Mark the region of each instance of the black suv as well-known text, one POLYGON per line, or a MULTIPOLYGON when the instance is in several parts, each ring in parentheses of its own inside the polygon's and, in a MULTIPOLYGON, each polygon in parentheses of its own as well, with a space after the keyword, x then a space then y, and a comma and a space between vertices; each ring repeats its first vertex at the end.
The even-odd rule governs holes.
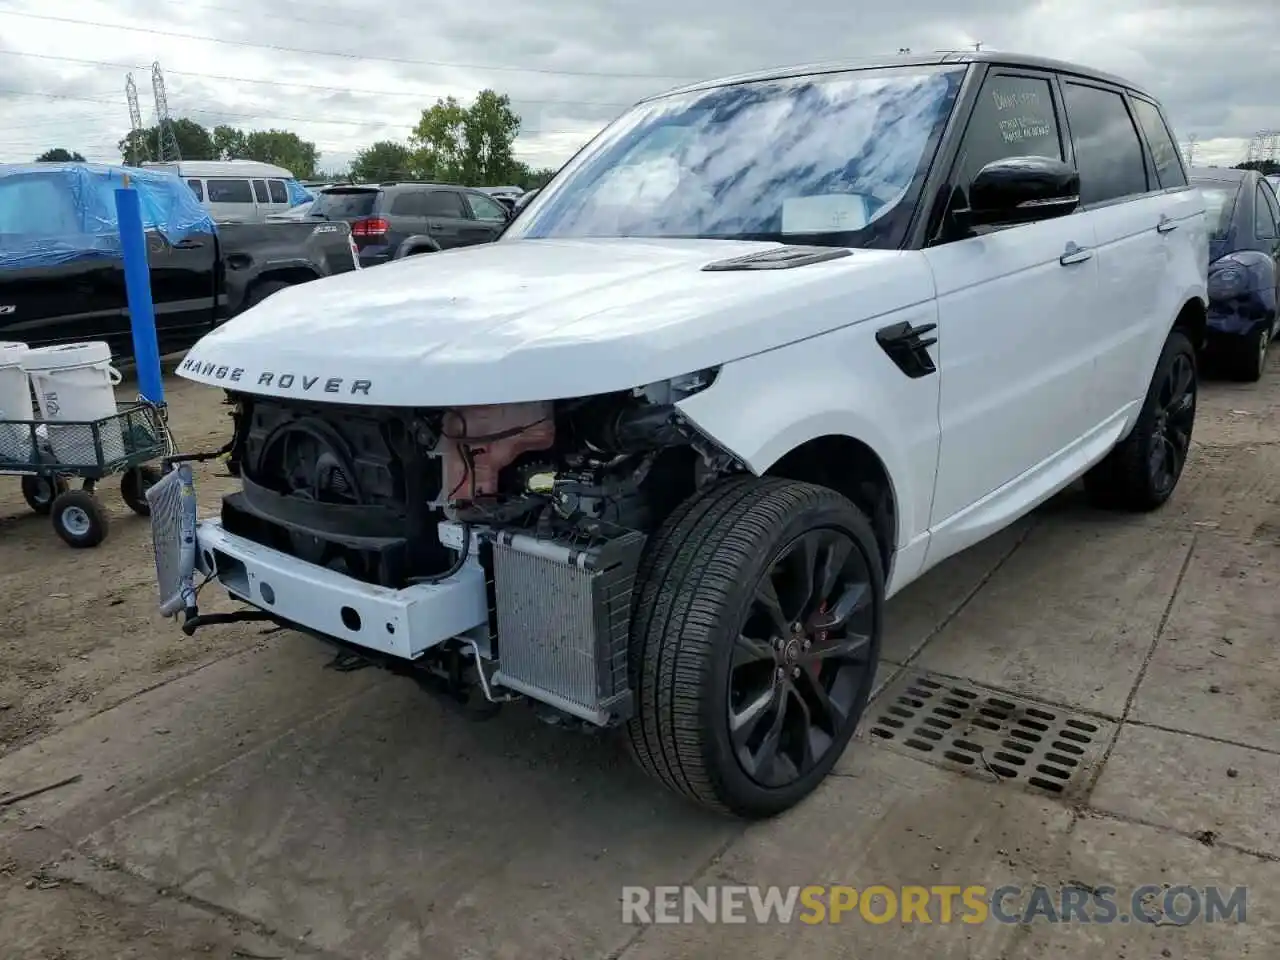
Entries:
POLYGON ((309 212, 309 217, 347 221, 363 267, 371 266, 406 256, 492 241, 500 235, 511 215, 506 207, 479 190, 458 186, 416 182, 391 182, 378 184, 357 184, 329 187, 321 192, 309 212))

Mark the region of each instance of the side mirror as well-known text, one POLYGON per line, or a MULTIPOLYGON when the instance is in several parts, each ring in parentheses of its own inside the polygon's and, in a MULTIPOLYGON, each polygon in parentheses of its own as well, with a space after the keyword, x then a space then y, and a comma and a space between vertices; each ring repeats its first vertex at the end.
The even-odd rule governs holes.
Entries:
POLYGON ((1060 160, 1043 157, 1026 156, 997 160, 983 166, 974 177, 969 190, 969 210, 959 212, 968 226, 992 226, 1035 222, 1073 213, 1079 206, 1079 174, 1074 168, 1060 160))

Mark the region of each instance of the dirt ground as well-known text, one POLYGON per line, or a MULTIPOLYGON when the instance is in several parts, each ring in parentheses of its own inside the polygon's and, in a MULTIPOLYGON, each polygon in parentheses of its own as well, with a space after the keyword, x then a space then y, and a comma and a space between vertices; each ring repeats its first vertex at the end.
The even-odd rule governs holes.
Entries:
MULTIPOLYGON (((156 616, 154 573, 147 521, 133 514, 121 499, 118 479, 108 479, 100 488, 101 500, 111 516, 108 541, 96 550, 72 551, 58 539, 46 517, 34 514, 25 503, 17 477, 0 477, 0 589, 6 608, 0 616, 0 757, 50 732, 111 708, 172 677, 194 670, 243 645, 245 632, 230 631, 197 643, 176 643, 173 627, 156 616)), ((228 437, 230 422, 216 392, 202 389, 170 377, 168 399, 175 430, 184 449, 214 449, 228 437)), ((215 465, 198 466, 203 504, 214 504, 232 481, 215 465)))
MULTIPOLYGON (((1173 501, 1155 517, 1098 516, 1070 491, 1013 528, 934 571, 891 604, 880 689, 919 669, 1081 712, 1109 736, 1095 772, 1070 804, 959 775, 860 736, 835 777, 810 801, 778 821, 748 828, 704 815, 653 789, 607 738, 573 738, 509 713, 486 725, 451 716, 407 682, 370 670, 348 675, 322 669, 329 655, 308 639, 251 625, 211 629, 190 640, 157 615, 149 528, 105 485, 112 534, 98 550, 72 551, 24 504, 15 478, 0 481, 0 959, 24 960, 215 957, 783 957, 1181 957, 1191 960, 1273 955, 1277 928, 1053 934, 1024 926, 934 936, 906 928, 759 931, 622 927, 617 918, 618 887, 719 877, 753 883, 830 882, 850 874, 926 878, 951 868, 986 878, 995 869, 1027 877, 1156 876, 1191 870, 1269 891, 1280 881, 1280 664, 1273 649, 1280 575, 1280 364, 1262 385, 1205 384, 1192 461, 1173 501), (27 800, 20 793, 79 777, 27 800)), ((217 447, 230 427, 218 393, 168 379, 174 430, 186 450, 217 447)), ((196 468, 202 510, 211 511, 234 482, 215 463, 196 468)))

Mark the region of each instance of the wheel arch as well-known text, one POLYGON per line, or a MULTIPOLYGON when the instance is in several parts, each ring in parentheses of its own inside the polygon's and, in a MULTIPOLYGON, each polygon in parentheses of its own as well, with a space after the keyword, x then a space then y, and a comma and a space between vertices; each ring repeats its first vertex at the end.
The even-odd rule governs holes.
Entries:
POLYGON ((766 390, 747 400, 727 406, 704 395, 695 395, 679 403, 681 412, 702 435, 743 464, 753 475, 778 477, 824 485, 848 497, 865 512, 878 537, 887 576, 893 555, 927 530, 937 452, 936 433, 931 438, 927 427, 907 442, 895 444, 890 433, 878 427, 876 418, 849 408, 832 409, 824 404, 793 421, 794 407, 788 409, 766 390), (918 483, 928 483, 928 489, 919 488, 912 464, 923 470, 928 463, 929 475, 918 477, 918 483))
POLYGON ((1196 295, 1187 298, 1174 320, 1172 325, 1172 329, 1183 331, 1189 338, 1198 356, 1204 350, 1207 334, 1207 307, 1204 299, 1196 295))
POLYGON ((834 490, 858 506, 870 521, 880 548, 882 564, 887 576, 898 540, 898 503, 891 477, 882 459, 871 446, 861 440, 846 435, 829 433, 813 437, 788 450, 763 471, 763 475, 811 483, 834 490))
POLYGON ((292 285, 308 282, 320 278, 320 274, 312 267, 296 265, 266 269, 255 277, 249 286, 248 290, 267 282, 282 282, 292 285))
POLYGON ((436 240, 426 235, 411 235, 401 242, 394 253, 393 259, 397 260, 421 251, 434 252, 440 252, 441 248, 436 240))

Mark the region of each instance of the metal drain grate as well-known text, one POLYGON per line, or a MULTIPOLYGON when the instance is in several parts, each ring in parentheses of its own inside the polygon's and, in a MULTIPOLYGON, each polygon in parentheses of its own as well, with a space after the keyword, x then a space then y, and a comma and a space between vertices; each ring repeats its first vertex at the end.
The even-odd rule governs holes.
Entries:
POLYGON ((981 777, 1009 780, 1059 797, 1069 793, 1073 787, 1087 781, 1085 774, 1101 756, 1114 731, 1113 723, 1079 715, 998 692, 989 691, 940 676, 916 673, 897 679, 870 707, 864 727, 869 736, 906 753, 981 777))

